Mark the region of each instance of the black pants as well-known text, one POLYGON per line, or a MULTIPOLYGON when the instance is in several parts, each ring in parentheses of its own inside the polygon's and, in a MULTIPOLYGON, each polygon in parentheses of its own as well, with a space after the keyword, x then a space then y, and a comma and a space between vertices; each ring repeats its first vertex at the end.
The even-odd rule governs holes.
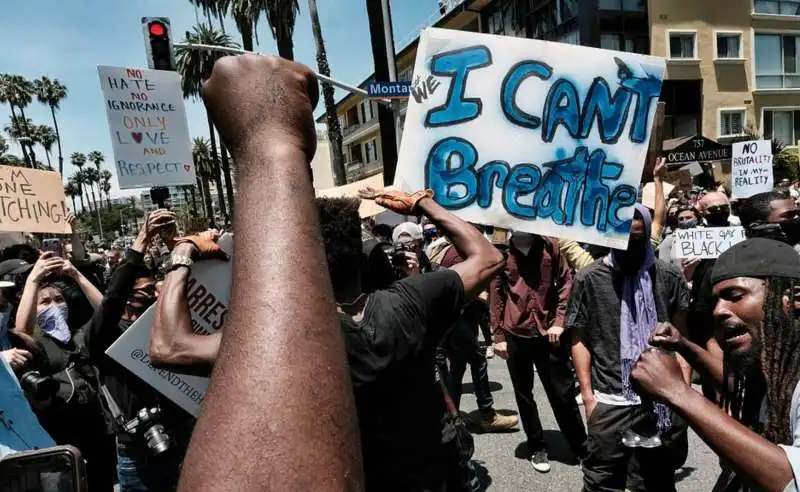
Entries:
POLYGON ((572 451, 577 457, 582 457, 585 452, 584 448, 587 435, 575 397, 575 381, 567 349, 564 343, 554 347, 545 337, 522 338, 507 334, 508 357, 507 362, 521 421, 528 441, 528 449, 530 453, 546 449, 543 430, 533 392, 535 365, 558 424, 572 451))
POLYGON ((462 382, 466 369, 466 364, 470 365, 473 387, 479 410, 491 410, 494 404, 489 385, 488 370, 488 365, 485 355, 485 351, 480 349, 478 342, 478 329, 481 312, 481 305, 471 304, 455 324, 442 346, 450 363, 450 377, 447 383, 451 395, 457 408, 460 408, 460 401, 462 393, 462 382))
POLYGON ((672 427, 661 436, 663 445, 654 449, 628 448, 622 444, 621 437, 624 432, 652 416, 640 406, 615 406, 598 403, 588 422, 587 458, 583 461, 584 483, 583 492, 622 492, 623 490, 657 492, 675 491, 675 472, 685 462, 688 451, 687 426, 677 415, 672 414, 672 427))

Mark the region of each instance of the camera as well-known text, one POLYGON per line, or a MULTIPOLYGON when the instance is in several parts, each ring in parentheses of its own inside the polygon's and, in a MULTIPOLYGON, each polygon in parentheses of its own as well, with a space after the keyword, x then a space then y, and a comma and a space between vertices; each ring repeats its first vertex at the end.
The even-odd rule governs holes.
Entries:
POLYGON ((157 456, 169 450, 172 446, 172 440, 161 422, 161 410, 159 406, 148 408, 142 408, 133 419, 124 424, 125 431, 132 435, 141 436, 150 452, 153 456, 157 456))
POLYGON ((411 247, 407 244, 398 242, 393 244, 393 250, 391 256, 391 262, 394 267, 407 267, 407 261, 405 253, 412 251, 411 247))
POLYGON ((34 400, 39 401, 45 400, 55 395, 60 387, 60 383, 52 377, 44 376, 37 370, 26 370, 19 378, 20 385, 27 395, 34 400))

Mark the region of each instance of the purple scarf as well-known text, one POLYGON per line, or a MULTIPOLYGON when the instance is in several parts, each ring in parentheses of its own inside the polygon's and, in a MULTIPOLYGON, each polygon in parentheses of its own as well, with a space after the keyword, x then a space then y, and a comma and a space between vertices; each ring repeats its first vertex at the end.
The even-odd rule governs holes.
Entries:
MULTIPOLYGON (((638 404, 641 400, 631 386, 630 378, 633 367, 638 360, 642 352, 648 348, 650 337, 658 322, 658 318, 650 270, 656 260, 650 239, 652 222, 649 210, 641 204, 636 204, 636 209, 644 220, 646 239, 646 252, 643 264, 635 275, 625 275, 621 303, 620 330, 620 353, 622 384, 622 395, 630 403, 638 404)), ((658 417, 658 428, 664 430, 670 426, 670 412, 664 405, 655 404, 655 412, 658 417)), ((621 250, 612 250, 608 261, 613 270, 620 271, 621 257, 626 252, 621 250)))

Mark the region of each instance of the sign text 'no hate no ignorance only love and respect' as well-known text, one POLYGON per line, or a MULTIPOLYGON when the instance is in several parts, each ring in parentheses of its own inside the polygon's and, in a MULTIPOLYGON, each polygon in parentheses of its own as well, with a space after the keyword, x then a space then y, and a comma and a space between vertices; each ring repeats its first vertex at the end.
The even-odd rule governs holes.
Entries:
MULTIPOLYGON (((209 378, 193 374, 187 374, 176 372, 169 368, 154 366, 148 354, 156 305, 151 305, 122 335, 106 352, 113 359, 194 416, 198 417, 208 386, 209 378)), ((212 334, 223 328, 228 312, 232 275, 234 246, 232 234, 225 234, 219 240, 219 245, 230 257, 230 261, 212 260, 195 263, 191 268, 190 278, 187 282, 186 296, 191 318, 192 330, 198 334, 212 334)))
POLYGON ((422 33, 417 53, 414 77, 394 185, 408 191, 431 187, 436 201, 462 218, 472 222, 621 248, 626 246, 665 65, 661 58, 549 42, 430 28, 422 33))
POLYGON ((109 124, 120 189, 158 186, 195 184, 195 172, 192 159, 188 128, 180 84, 180 76, 176 72, 116 67, 99 66, 98 71, 109 124))

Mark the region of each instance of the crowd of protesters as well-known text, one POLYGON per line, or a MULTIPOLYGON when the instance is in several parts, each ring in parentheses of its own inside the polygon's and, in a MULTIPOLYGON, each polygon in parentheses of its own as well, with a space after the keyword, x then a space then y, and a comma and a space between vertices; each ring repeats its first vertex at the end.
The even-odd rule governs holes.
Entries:
POLYGON ((470 224, 438 205, 429 189, 415 192, 364 189, 358 198, 314 198, 307 167, 315 146, 311 111, 317 100, 316 84, 306 68, 278 58, 243 56, 218 61, 204 91, 205 103, 241 170, 231 302, 224 330, 207 336, 192 329, 187 294, 191 266, 202 260, 227 260, 214 230, 183 234, 172 211, 161 209, 148 215, 135 239, 103 249, 73 237, 7 246, 0 261, 0 455, 67 443, 79 449, 87 464, 88 490, 163 491, 180 490, 291 490, 474 491, 485 488, 474 465, 471 432, 496 432, 522 426, 532 469, 543 474, 550 470, 547 445, 533 390, 535 373, 584 478, 584 491, 675 491, 675 472, 687 461, 689 426, 720 456, 720 476, 714 491, 796 490, 800 464, 800 218, 796 184, 733 202, 724 188, 664 194, 665 163, 660 159, 654 170, 655 200, 635 206, 626 250, 605 250, 576 242, 470 224), (213 377, 198 420, 106 355, 106 350, 155 303, 149 357, 156 367, 213 377), (673 255, 673 230, 741 224, 749 237, 714 260, 683 260, 673 255), (495 409, 486 360, 504 358, 516 398, 516 413, 495 409), (391 227, 359 217, 360 200, 372 200, 393 212, 417 219, 391 227), (462 382, 468 364, 479 411, 472 419, 460 410, 462 382))

